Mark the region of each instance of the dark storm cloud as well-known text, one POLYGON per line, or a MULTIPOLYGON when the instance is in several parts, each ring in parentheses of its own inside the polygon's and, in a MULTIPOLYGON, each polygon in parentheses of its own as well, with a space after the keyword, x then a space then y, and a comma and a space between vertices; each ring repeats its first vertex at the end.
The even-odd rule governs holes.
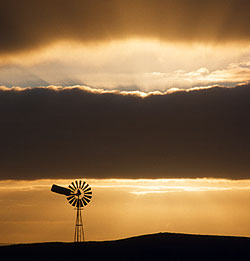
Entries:
POLYGON ((250 5, 249 0, 212 0, 208 1, 194 0, 135 0, 131 1, 117 0, 73 0, 69 1, 63 0, 1 0, 0 33, 1 37, 0 46, 0 52, 20 51, 45 45, 57 40, 70 39, 86 42, 98 42, 113 39, 117 39, 134 36, 139 37, 155 37, 164 40, 214 42, 237 41, 249 41, 250 37, 250 25, 249 21, 250 5))
POLYGON ((250 178, 250 102, 250 85, 228 89, 224 88, 216 88, 187 92, 179 92, 160 96, 153 95, 143 99, 132 95, 122 95, 107 93, 98 94, 85 91, 77 88, 56 90, 45 88, 28 89, 21 91, 13 90, 7 91, 3 89, 0 93, 0 115, 1 123, 0 134, 1 140, 0 153, 1 179, 69 178, 74 177, 101 178, 156 178, 179 177, 214 177, 239 179, 244 178, 250 178))

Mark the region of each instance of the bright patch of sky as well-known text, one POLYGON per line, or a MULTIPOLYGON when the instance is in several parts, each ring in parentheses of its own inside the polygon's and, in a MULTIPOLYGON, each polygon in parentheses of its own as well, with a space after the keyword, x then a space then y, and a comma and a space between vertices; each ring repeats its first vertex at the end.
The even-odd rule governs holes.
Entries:
POLYGON ((131 40, 110 42, 102 45, 91 46, 91 45, 84 46, 73 42, 66 42, 58 43, 41 50, 18 55, 5 57, 0 60, 0 85, 10 87, 15 86, 28 87, 55 85, 65 86, 82 85, 98 88, 123 90, 128 91, 139 90, 148 92, 158 90, 163 91, 173 88, 182 88, 203 87, 215 85, 229 86, 230 87, 240 83, 248 82, 250 78, 250 46, 246 45, 237 46, 233 45, 178 44, 171 43, 163 43, 159 41, 133 39, 131 40))

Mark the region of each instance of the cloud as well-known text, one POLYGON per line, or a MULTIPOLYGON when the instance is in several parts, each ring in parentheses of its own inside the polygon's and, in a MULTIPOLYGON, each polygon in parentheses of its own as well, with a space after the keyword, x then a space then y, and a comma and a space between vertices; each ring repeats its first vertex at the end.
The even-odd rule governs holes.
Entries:
POLYGON ((19 1, 15 0, 1 1, 0 35, 5 36, 1 38, 0 49, 0 53, 22 51, 40 47, 56 41, 67 40, 73 40, 80 41, 85 43, 106 41, 131 37, 140 37, 155 38, 168 41, 228 42, 249 41, 250 35, 250 28, 248 16, 250 12, 249 0, 212 0, 208 1, 192 0, 181 0, 177 1, 165 0, 157 0, 153 1, 141 0, 128 1, 118 0, 103 1, 101 0, 74 0, 70 1, 62 0, 40 0, 36 1, 28 0, 19 1))
POLYGON ((181 85, 187 88, 198 86, 224 85, 229 87, 241 83, 245 82, 249 82, 250 76, 250 63, 248 60, 247 62, 231 63, 223 69, 218 69, 210 72, 206 67, 202 67, 196 70, 187 72, 183 70, 177 70, 171 73, 152 72, 152 74, 158 81, 166 84, 166 82, 173 86, 180 87, 181 85))
POLYGON ((213 88, 167 93, 152 92, 149 96, 139 92, 94 90, 88 87, 65 87, 11 88, 1 87, 0 94, 0 103, 1 125, 0 131, 1 141, 0 153, 1 179, 73 178, 79 177, 94 178, 173 178, 213 177, 239 179, 250 178, 249 152, 250 142, 250 124, 248 119, 250 111, 250 85, 244 85, 233 88, 213 88))

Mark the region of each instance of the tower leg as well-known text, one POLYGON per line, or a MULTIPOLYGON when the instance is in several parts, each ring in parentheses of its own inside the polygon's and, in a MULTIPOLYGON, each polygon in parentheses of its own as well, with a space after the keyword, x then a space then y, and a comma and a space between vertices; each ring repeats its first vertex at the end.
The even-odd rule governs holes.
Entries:
POLYGON ((77 209, 76 222, 75 227, 74 242, 83 242, 84 240, 84 233, 82 220, 81 209, 78 205, 77 209))

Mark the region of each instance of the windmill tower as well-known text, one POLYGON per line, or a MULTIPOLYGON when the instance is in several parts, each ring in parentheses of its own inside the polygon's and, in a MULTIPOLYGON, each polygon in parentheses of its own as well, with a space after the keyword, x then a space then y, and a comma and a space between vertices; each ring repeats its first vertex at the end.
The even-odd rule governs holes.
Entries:
POLYGON ((84 232, 82 220, 82 210, 90 201, 92 197, 92 193, 91 188, 86 182, 76 180, 69 185, 68 188, 63 187, 56 185, 52 185, 51 191, 60 194, 67 196, 67 199, 70 204, 74 207, 77 212, 76 217, 75 229, 74 238, 74 242, 83 242, 84 240, 84 232))

